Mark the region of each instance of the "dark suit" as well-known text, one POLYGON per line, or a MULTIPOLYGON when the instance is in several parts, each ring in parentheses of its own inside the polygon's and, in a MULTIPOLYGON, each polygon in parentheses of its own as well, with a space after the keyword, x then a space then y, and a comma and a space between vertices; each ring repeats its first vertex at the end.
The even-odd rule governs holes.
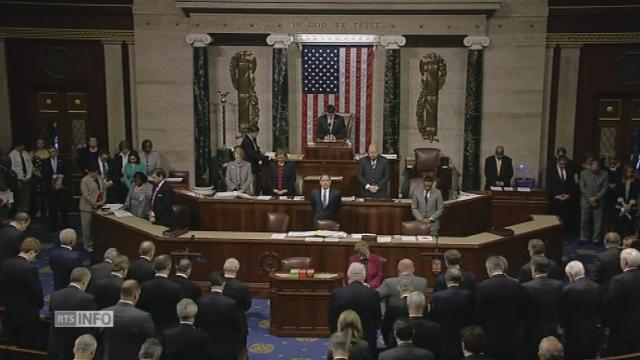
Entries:
POLYGON ((67 328, 54 326, 55 311, 88 311, 97 310, 95 299, 93 295, 84 292, 74 285, 69 285, 68 287, 58 290, 51 294, 49 307, 51 323, 49 337, 49 343, 47 349, 49 360, 64 360, 74 358, 73 349, 75 340, 80 336, 86 334, 93 334, 92 328, 67 328))
POLYGON ((155 272, 152 261, 144 257, 140 257, 131 263, 128 269, 127 275, 127 279, 131 279, 136 280, 140 284, 155 277, 155 272))
POLYGON ((485 351, 487 355, 497 360, 511 360, 518 359, 518 334, 525 307, 525 293, 522 287, 515 279, 509 278, 504 275, 495 275, 477 285, 475 295, 475 305, 474 314, 477 324, 483 327, 485 338, 485 351))
MULTIPOLYGON (((564 272, 562 269, 554 260, 549 259, 549 266, 548 277, 555 280, 564 281, 564 272)), ((520 283, 525 283, 532 280, 531 265, 530 261, 521 267, 521 272, 519 280, 520 283)))
POLYGON ((140 348, 147 339, 156 335, 155 329, 151 315, 144 311, 127 302, 119 301, 116 305, 103 309, 106 311, 113 311, 114 319, 114 326, 110 328, 103 328, 102 344, 102 360, 137 360, 140 348))
POLYGON ((345 139, 347 135, 347 131, 345 122, 343 117, 334 113, 332 126, 330 129, 328 122, 328 118, 327 114, 323 114, 318 118, 317 122, 316 137, 319 139, 323 139, 329 134, 334 135, 336 139, 340 140, 345 139))
POLYGON ((608 248, 603 251, 598 253, 593 259, 593 269, 591 273, 591 280, 592 280, 600 285, 604 297, 606 293, 611 279, 622 272, 620 265, 620 254, 621 250, 617 248, 608 248))
POLYGON ((49 262, 54 278, 54 290, 58 290, 66 287, 70 282, 69 278, 73 269, 82 266, 82 258, 79 252, 73 250, 65 247, 60 246, 60 247, 53 249, 50 254, 49 262))
POLYGON ((259 173, 260 166, 259 162, 262 161, 263 163, 269 159, 261 153, 260 148, 257 144, 257 140, 253 140, 248 133, 242 138, 241 146, 245 154, 245 161, 251 163, 252 168, 252 172, 255 176, 255 174, 259 173))
MULTIPOLYGON (((285 162, 283 166, 284 166, 284 172, 282 182, 282 190, 287 190, 286 196, 294 196, 296 192, 295 188, 296 176, 296 169, 294 164, 290 162, 285 162)), ((268 192, 273 195, 275 195, 274 191, 277 186, 277 172, 279 165, 275 161, 270 164, 269 171, 269 187, 268 192)))
POLYGON ((640 269, 633 268, 613 277, 610 282, 604 301, 603 322, 610 330, 609 341, 609 355, 620 355, 639 351, 640 333, 640 305, 640 269))
POLYGON ((44 306, 44 299, 38 272, 38 267, 21 256, 18 256, 5 261, 0 272, 0 294, 2 302, 5 308, 3 328, 9 341, 16 345, 26 347, 31 347, 38 342, 34 338, 34 329, 39 326, 40 317, 39 310, 44 306))
POLYGON ((358 178, 360 185, 360 192, 362 197, 369 198, 389 198, 389 191, 390 167, 387 159, 383 156, 379 155, 376 159, 376 165, 374 170, 371 160, 368 155, 359 160, 358 174, 358 178), (377 185, 379 188, 377 192, 373 193, 366 189, 365 188, 366 185, 377 185))
POLYGON ((102 262, 97 264, 92 265, 89 269, 91 274, 91 279, 88 286, 87 291, 90 293, 95 295, 95 290, 96 284, 106 278, 113 270, 113 266, 111 262, 107 261, 102 262))
POLYGON ((114 187, 107 192, 112 195, 119 200, 118 203, 122 203, 125 201, 128 191, 126 184, 124 181, 123 166, 123 161, 119 151, 113 156, 112 161, 108 162, 109 170, 108 178, 105 180, 110 180, 114 182, 114 187))
POLYGON ((411 343, 403 343, 394 348, 384 351, 379 355, 378 360, 432 360, 436 359, 433 354, 429 351, 418 347, 411 343))
POLYGON ((613 194, 615 205, 615 209, 611 209, 612 213, 616 215, 616 229, 622 238, 623 237, 635 234, 635 228, 637 209, 637 205, 636 203, 640 194, 640 185, 637 180, 632 180, 629 185, 628 191, 624 180, 617 185, 618 190, 617 193, 613 194), (630 211, 620 216, 620 211, 624 205, 622 204, 632 205, 630 211), (632 200, 635 204, 630 204, 632 200))
POLYGON ((387 299, 386 309, 382 320, 381 331, 384 341, 388 348, 396 346, 396 343, 393 331, 393 323, 398 319, 408 317, 407 301, 407 297, 394 296, 387 299))
POLYGON ((240 348, 245 348, 248 334, 248 326, 246 317, 246 313, 251 307, 252 298, 249 289, 248 285, 234 278, 225 277, 226 283, 222 294, 232 299, 233 299, 238 307, 241 321, 240 348))
POLYGON ((160 333, 167 329, 178 325, 179 321, 177 316, 176 309, 178 302, 184 298, 184 293, 181 286, 167 278, 160 276, 156 277, 141 284, 141 292, 139 300, 136 306, 142 310, 146 311, 152 316, 156 330, 160 333))
POLYGON ((173 228, 173 219, 174 215, 173 210, 173 189, 167 181, 162 181, 158 190, 155 185, 151 201, 151 209, 155 216, 155 224, 165 226, 169 228, 173 228))
POLYGON ((440 324, 443 330, 443 359, 452 360, 457 360, 463 357, 461 345, 460 332, 463 328, 469 325, 473 322, 473 293, 459 286, 453 286, 433 294, 431 301, 429 317, 434 321, 440 324))
POLYGON ((443 353, 442 353, 444 341, 443 334, 443 329, 440 324, 428 319, 423 316, 418 317, 416 316, 409 317, 414 329, 413 344, 420 348, 430 351, 436 359, 440 359, 443 353))
POLYGON ((370 349, 372 354, 376 354, 376 332, 380 324, 381 314, 379 297, 377 291, 367 287, 359 282, 353 282, 350 284, 340 288, 334 289, 331 294, 329 306, 329 324, 332 333, 337 331, 337 321, 340 314, 345 310, 350 309, 356 312, 361 319, 363 331, 363 339, 369 343, 370 349))
MULTIPOLYGON (((475 275, 470 272, 465 270, 461 270, 462 275, 462 279, 460 284, 460 288, 461 288, 474 292, 476 287, 476 282, 475 275)), ((434 293, 443 290, 447 289, 447 286, 445 277, 446 271, 444 271, 436 278, 434 288, 434 293)))
POLYGON ((170 279, 181 286, 184 294, 186 298, 189 298, 195 301, 202 295, 200 287, 198 285, 187 278, 181 275, 176 274, 170 279))
POLYGON ((560 321, 564 329, 565 341, 565 358, 568 360, 577 360, 596 357, 600 339, 599 339, 597 327, 599 320, 599 315, 601 308, 601 303, 600 286, 596 283, 585 278, 581 278, 564 286, 563 299, 563 306, 560 321))
POLYGON ((240 347, 239 340, 242 333, 240 312, 234 300, 226 296, 219 292, 214 291, 209 294, 198 299, 198 307, 199 309, 196 320, 196 326, 208 334, 211 343, 216 352, 214 358, 224 360, 237 358, 240 347))
POLYGON ((19 254, 21 244, 25 237, 23 232, 19 231, 14 225, 8 224, 0 229, 0 269, 5 261, 13 258, 19 254))
POLYGON ((505 187, 510 187, 513 174, 513 170, 512 159, 507 156, 502 157, 499 175, 498 174, 497 163, 495 155, 485 158, 484 172, 486 180, 485 186, 485 190, 489 190, 491 186, 496 186, 497 181, 503 182, 505 187))
POLYGON ((208 335, 204 332, 187 323, 180 323, 178 326, 165 330, 162 335, 163 357, 164 360, 179 360, 186 359, 201 360, 213 359, 216 351, 211 345, 208 335))
POLYGON ((341 208, 341 195, 340 191, 330 188, 329 193, 329 197, 328 202, 326 207, 323 207, 321 196, 321 188, 316 188, 318 189, 313 189, 310 195, 310 202, 313 220, 320 220, 327 219, 337 221, 338 219, 339 212, 341 208))
MULTIPOLYGON (((373 358, 370 352, 368 343, 363 340, 359 339, 351 342, 351 347, 349 351, 349 360, 368 360, 373 358)), ((333 360, 334 358, 329 348, 329 353, 327 357, 328 360, 333 360)))
POLYGON ((557 329, 559 322, 559 317, 562 309, 563 301, 563 283, 557 280, 549 278, 546 276, 539 276, 521 285, 527 294, 527 309, 525 313, 524 334, 524 347, 525 358, 533 360, 538 360, 538 346, 541 339, 547 336, 557 336, 557 329))
POLYGON ((93 289, 93 294, 95 297, 97 305, 99 309, 103 309, 107 307, 115 305, 119 301, 120 297, 120 292, 122 284, 124 280, 117 275, 113 274, 109 274, 107 277, 96 283, 93 289))
POLYGON ((577 185, 575 182, 575 171, 567 166, 565 166, 564 173, 564 179, 561 178, 560 171, 556 165, 554 165, 548 169, 546 190, 547 189, 550 212, 559 216, 565 225, 570 225, 572 221, 571 215, 574 205, 577 204, 576 199, 576 193, 577 185), (555 197, 563 194, 571 196, 568 200, 561 201, 555 197))
POLYGON ((59 227, 64 228, 68 227, 68 219, 69 197, 68 189, 69 183, 67 176, 70 174, 65 174, 65 163, 59 158, 57 158, 55 170, 50 159, 44 159, 42 163, 42 180, 46 191, 50 224, 52 230, 55 231, 59 229, 59 227), (63 175, 62 187, 58 189, 52 188, 53 176, 55 175, 63 175), (58 217, 60 217, 60 222, 58 221, 58 217))

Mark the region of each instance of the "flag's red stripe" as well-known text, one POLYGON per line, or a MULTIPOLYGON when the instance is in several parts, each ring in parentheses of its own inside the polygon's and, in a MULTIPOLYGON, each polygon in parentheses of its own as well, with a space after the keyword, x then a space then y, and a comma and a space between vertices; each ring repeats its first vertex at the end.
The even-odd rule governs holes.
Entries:
POLYGON ((358 152, 359 152, 360 142, 361 142, 360 135, 360 122, 365 120, 361 118, 361 81, 362 71, 360 64, 361 64, 362 48, 358 47, 356 50, 356 77, 355 81, 356 87, 356 93, 355 91, 356 99, 355 103, 356 105, 356 112, 355 133, 355 145, 358 152))
POLYGON ((345 76, 345 87, 344 91, 345 101, 345 107, 342 112, 349 112, 350 108, 350 100, 351 102, 350 95, 351 90, 350 83, 350 69, 351 55, 350 48, 346 46, 345 55, 345 70, 344 68, 345 76))
POLYGON ((307 114, 307 95, 303 93, 301 101, 302 101, 302 118, 301 116, 302 122, 302 145, 303 151, 306 147, 307 141, 307 125, 308 121, 307 114))
POLYGON ((373 56, 374 49, 371 47, 368 52, 367 65, 367 84, 366 82, 367 90, 366 88, 367 94, 366 105, 367 109, 366 130, 366 143, 369 144, 371 143, 372 129, 372 116, 373 78, 374 57, 373 56))

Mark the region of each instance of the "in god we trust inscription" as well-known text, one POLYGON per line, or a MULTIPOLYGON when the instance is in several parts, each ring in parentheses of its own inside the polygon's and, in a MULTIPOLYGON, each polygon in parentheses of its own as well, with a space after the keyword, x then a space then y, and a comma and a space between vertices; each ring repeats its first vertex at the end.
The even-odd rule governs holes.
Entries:
POLYGON ((293 30, 314 31, 332 31, 336 30, 345 31, 378 30, 382 27, 380 23, 376 22, 343 22, 329 21, 325 22, 311 21, 306 22, 295 22, 291 23, 291 27, 293 30))

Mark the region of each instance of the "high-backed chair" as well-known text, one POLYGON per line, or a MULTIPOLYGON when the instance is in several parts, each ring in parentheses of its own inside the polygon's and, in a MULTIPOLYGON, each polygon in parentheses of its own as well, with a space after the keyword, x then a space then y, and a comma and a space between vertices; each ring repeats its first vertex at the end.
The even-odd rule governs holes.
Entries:
POLYGON ((401 231, 402 235, 414 236, 419 235, 429 235, 429 228, 425 222, 419 221, 405 221, 407 222, 402 222, 401 227, 401 231))
POLYGON ((289 216, 284 213, 267 213, 267 232, 283 233, 288 231, 289 223, 289 216))
POLYGON ((331 220, 327 219, 323 219, 321 220, 317 220, 316 219, 315 224, 317 230, 340 231, 340 225, 338 222, 331 220))
POLYGON ((295 268, 300 269, 309 269, 312 263, 312 259, 309 257, 290 257, 281 259, 280 268, 281 271, 288 271, 295 268))
POLYGON ((188 206, 175 204, 172 206, 174 214, 174 223, 176 229, 187 229, 190 227, 191 217, 191 210, 188 206))
POLYGON ((179 183, 173 183, 174 188, 182 188, 186 189, 189 185, 189 173, 188 171, 176 170, 170 170, 169 173, 168 177, 173 178, 183 178, 183 181, 179 183))
POLYGON ((415 162, 415 172, 417 177, 424 177, 425 175, 438 176, 438 170, 440 166, 440 149, 434 148, 417 148, 414 150, 415 162))

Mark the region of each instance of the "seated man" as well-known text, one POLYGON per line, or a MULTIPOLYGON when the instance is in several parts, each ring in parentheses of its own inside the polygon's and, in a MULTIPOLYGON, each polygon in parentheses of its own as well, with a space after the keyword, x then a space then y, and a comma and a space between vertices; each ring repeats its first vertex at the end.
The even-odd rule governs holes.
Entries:
POLYGON ((442 214, 444 209, 441 191, 433 186, 434 182, 432 177, 428 175, 424 177, 424 191, 417 190, 413 192, 411 211, 416 220, 424 222, 429 225, 430 235, 437 236, 439 232, 439 219, 442 214))
POLYGON ((239 191, 248 194, 252 194, 252 189, 253 177, 250 163, 244 160, 245 156, 244 150, 240 147, 236 147, 234 151, 234 156, 235 160, 228 163, 225 176, 225 181, 228 191, 239 191))
POLYGON ((328 105, 326 109, 326 113, 318 118, 316 134, 318 139, 333 141, 336 140, 345 140, 347 133, 345 122, 342 116, 335 114, 335 105, 328 105))
POLYGON ((340 191, 331 188, 331 179, 329 175, 323 174, 320 178, 320 188, 312 190, 310 197, 310 201, 313 219, 314 221, 319 220, 327 219, 336 221, 338 218, 339 211, 341 207, 341 195, 340 191))

